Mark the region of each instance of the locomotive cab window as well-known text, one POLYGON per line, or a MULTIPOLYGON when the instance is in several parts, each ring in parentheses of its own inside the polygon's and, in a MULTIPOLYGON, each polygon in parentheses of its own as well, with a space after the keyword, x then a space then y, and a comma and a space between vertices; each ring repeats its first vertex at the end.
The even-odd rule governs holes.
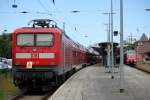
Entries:
POLYGON ((54 35, 50 33, 49 34, 47 33, 43 34, 45 33, 39 33, 37 34, 18 34, 17 37, 17 45, 20 46, 53 46, 54 40, 54 35))
POLYGON ((36 37, 36 46, 52 46, 53 44, 53 35, 51 34, 37 34, 36 37))
POLYGON ((136 54, 136 52, 134 51, 128 51, 128 55, 132 56, 136 54))
POLYGON ((32 34, 18 34, 17 37, 17 45, 20 46, 33 46, 34 44, 34 35, 32 34))

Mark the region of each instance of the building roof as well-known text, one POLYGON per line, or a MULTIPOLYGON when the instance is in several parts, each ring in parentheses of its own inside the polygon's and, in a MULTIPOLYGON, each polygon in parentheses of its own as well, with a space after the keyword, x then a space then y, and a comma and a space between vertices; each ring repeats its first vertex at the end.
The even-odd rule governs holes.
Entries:
POLYGON ((143 33, 139 41, 149 41, 148 38, 145 33, 143 33))
MULTIPOLYGON (((99 47, 107 47, 107 45, 111 45, 111 42, 100 42, 102 43, 98 43, 99 47)), ((118 43, 113 42, 113 46, 115 47, 119 45, 118 43)))
POLYGON ((138 53, 143 53, 150 52, 150 42, 144 42, 146 43, 142 43, 142 45, 138 45, 137 49, 138 51, 138 53))
POLYGON ((150 42, 148 38, 145 33, 143 33, 139 41, 137 41, 138 45, 137 43, 137 49, 138 53, 145 54, 143 53, 150 52, 150 42))

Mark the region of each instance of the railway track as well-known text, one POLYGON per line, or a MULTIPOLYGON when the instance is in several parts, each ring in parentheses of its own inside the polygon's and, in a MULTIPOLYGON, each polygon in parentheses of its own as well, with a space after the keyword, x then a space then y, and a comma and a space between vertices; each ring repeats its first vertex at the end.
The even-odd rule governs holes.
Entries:
MULTIPOLYGON (((19 93, 19 94, 9 100, 48 100, 48 98, 50 98, 53 93, 57 90, 57 88, 60 88, 58 87, 53 89, 50 90, 52 91, 47 92, 43 93, 45 92, 41 93, 43 92, 38 93, 40 92, 28 92, 25 90, 19 93)), ((85 67, 78 67, 80 68, 76 69, 76 72, 72 73, 67 79, 75 73, 80 70, 84 68, 85 67)))
POLYGON ((135 68, 146 73, 150 74, 150 72, 148 70, 141 68, 135 66, 134 68, 135 68))
POLYGON ((12 98, 11 100, 48 100, 48 98, 55 92, 53 91, 50 91, 46 92, 34 92, 28 93, 30 92, 24 93, 26 92, 22 93, 21 93, 12 98))
POLYGON ((150 71, 147 70, 143 68, 139 67, 136 65, 135 66, 127 65, 128 66, 129 66, 136 69, 146 73, 150 74, 150 71))

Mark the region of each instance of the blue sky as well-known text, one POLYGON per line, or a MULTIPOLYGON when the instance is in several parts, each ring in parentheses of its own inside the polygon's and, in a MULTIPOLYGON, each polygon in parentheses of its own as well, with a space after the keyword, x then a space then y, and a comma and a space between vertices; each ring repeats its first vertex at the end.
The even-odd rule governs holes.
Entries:
MULTIPOLYGON (((106 41, 107 39, 106 25, 103 25, 109 22, 108 21, 108 15, 105 15, 102 13, 109 12, 110 6, 110 0, 55 0, 55 6, 53 5, 52 0, 16 0, 17 8, 12 8, 12 5, 14 0, 0 0, 0 32, 2 32, 5 28, 9 32, 13 32, 16 28, 23 27, 27 26, 27 24, 30 20, 40 18, 49 18, 55 20, 58 24, 58 26, 62 28, 62 23, 65 22, 66 30, 67 34, 74 40, 86 46, 95 43, 106 41), (76 13, 72 13, 71 11, 75 11, 73 10, 77 10, 81 12, 76 13), (23 11, 31 12, 26 14, 24 14, 18 12, 22 12, 23 11), (45 14, 40 14, 37 12, 43 13, 45 14)), ((131 33, 134 37, 139 39, 139 37, 143 34, 141 33, 146 33, 148 37, 149 35, 150 37, 150 26, 149 28, 150 20, 150 12, 147 12, 143 9, 150 8, 150 0, 124 0, 124 40, 125 38, 126 40, 131 33)), ((114 15, 114 30, 119 30, 119 1, 121 0, 113 0, 114 10, 115 14, 114 15)), ((115 37, 114 36, 114 41, 119 42, 119 36, 115 37)))

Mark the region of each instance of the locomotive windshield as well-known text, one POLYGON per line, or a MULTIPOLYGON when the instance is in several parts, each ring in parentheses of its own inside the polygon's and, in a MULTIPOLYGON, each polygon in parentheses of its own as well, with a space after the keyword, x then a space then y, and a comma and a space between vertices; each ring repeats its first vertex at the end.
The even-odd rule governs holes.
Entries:
POLYGON ((20 46, 33 46, 34 44, 34 34, 18 34, 17 37, 17 45, 20 46))
POLYGON ((39 46, 52 46, 53 44, 53 35, 51 34, 37 34, 36 37, 36 45, 39 46))
POLYGON ((40 33, 38 34, 18 34, 17 37, 17 45, 20 46, 52 46, 54 42, 53 41, 54 39, 52 38, 54 38, 52 34, 48 34, 40 33))
POLYGON ((128 53, 128 55, 132 56, 136 54, 137 53, 133 50, 129 50, 128 53))

